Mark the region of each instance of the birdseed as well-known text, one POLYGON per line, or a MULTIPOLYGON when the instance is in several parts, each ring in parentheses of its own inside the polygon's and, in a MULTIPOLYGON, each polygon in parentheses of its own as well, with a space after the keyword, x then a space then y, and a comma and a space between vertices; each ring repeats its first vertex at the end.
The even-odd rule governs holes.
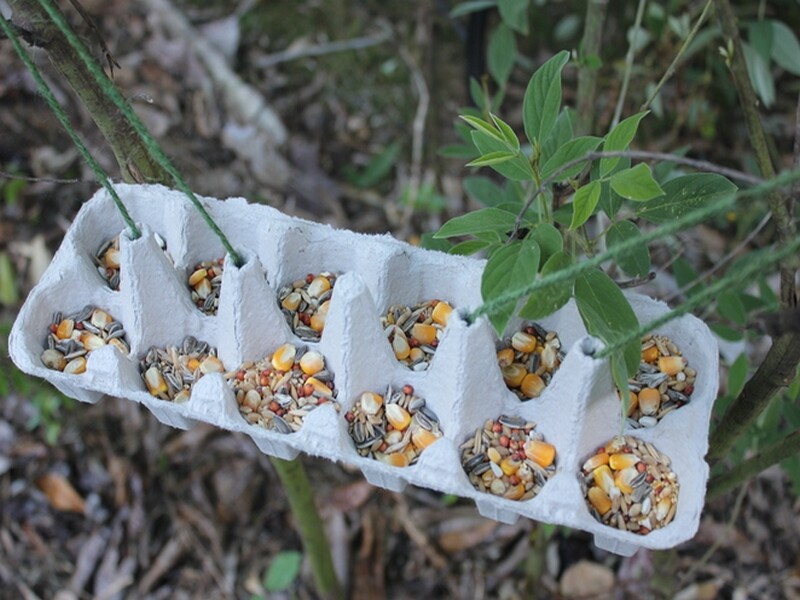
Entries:
POLYGON ((381 325, 397 360, 416 372, 427 369, 435 353, 453 309, 448 302, 432 299, 412 306, 398 305, 390 306, 385 315, 381 316, 381 325))
POLYGON ((555 372, 563 361, 565 356, 561 349, 560 341, 555 331, 548 331, 536 323, 527 323, 513 335, 502 340, 497 345, 497 358, 506 386, 521 400, 525 401, 539 396, 550 382, 555 372))
MULTIPOLYGON (((120 248, 119 235, 102 243, 93 257, 97 267, 98 272, 110 289, 118 291, 120 283, 120 248)), ((168 252, 165 240, 158 234, 154 233, 155 240, 165 253, 171 263, 172 259, 168 252)))
POLYGON ((216 315, 218 309, 224 265, 224 257, 210 261, 204 261, 197 263, 191 271, 187 281, 191 294, 192 301, 199 310, 207 315, 216 315))
POLYGON ((688 403, 693 392, 696 379, 696 371, 688 366, 688 362, 674 343, 665 335, 649 334, 642 339, 641 361, 639 369, 635 376, 629 380, 630 406, 628 413, 628 423, 632 428, 653 427, 667 414, 688 403))
POLYGON ((151 347, 139 364, 140 374, 150 394, 160 399, 181 403, 189 401, 193 384, 206 374, 214 372, 224 373, 225 369, 222 363, 217 357, 217 350, 205 342, 199 341, 192 336, 186 336, 180 346, 169 346, 165 348, 151 347))
POLYGON ((309 273, 305 277, 280 288, 278 296, 279 306, 286 320, 294 334, 304 341, 315 342, 319 341, 323 332, 331 298, 338 274, 326 271, 318 274, 309 273))
POLYGON ((129 353, 130 349, 125 337, 124 326, 107 312, 92 305, 88 305, 79 311, 65 317, 60 312, 55 314, 49 327, 49 332, 44 344, 45 349, 41 357, 42 363, 48 368, 72 374, 85 373, 88 355, 94 350, 107 345, 112 345, 125 354, 129 353))
POLYGON ((600 522, 618 529, 644 535, 651 531, 665 526, 673 520, 676 511, 679 486, 676 474, 670 469, 670 459, 649 444, 631 436, 617 436, 606 445, 598 448, 595 453, 586 460, 581 471, 581 484, 589 511, 600 522))
POLYGON ((320 405, 330 402, 339 410, 332 373, 326 369, 324 357, 318 352, 287 343, 278 348, 272 355, 255 362, 245 362, 239 369, 224 374, 234 391, 240 413, 248 423, 286 434, 300 430, 306 416, 320 405))
POLYGON ((423 451, 431 444, 442 436, 438 418, 426 405, 425 400, 416 395, 412 385, 404 385, 400 390, 394 390, 390 385, 383 396, 373 392, 364 392, 345 415, 349 425, 349 432, 359 454, 364 457, 375 459, 393 466, 403 467, 415 464, 423 451))
POLYGON ((543 435, 535 430, 536 425, 521 418, 502 415, 496 420, 490 419, 460 446, 462 466, 475 489, 507 499, 523 501, 535 497, 556 471, 556 448, 545 441, 543 435))

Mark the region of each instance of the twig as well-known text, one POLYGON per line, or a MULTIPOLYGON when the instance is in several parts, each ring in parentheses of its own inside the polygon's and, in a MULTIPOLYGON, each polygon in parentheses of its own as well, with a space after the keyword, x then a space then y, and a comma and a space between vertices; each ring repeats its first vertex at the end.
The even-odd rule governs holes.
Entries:
POLYGON ((316 57, 336 53, 360 50, 385 43, 391 38, 391 30, 380 23, 380 31, 377 35, 354 38, 330 42, 307 47, 281 51, 257 58, 253 62, 256 67, 267 68, 283 63, 303 58, 316 57))
POLYGON ((678 52, 657 85, 650 97, 641 107, 639 111, 644 111, 648 109, 659 93, 663 86, 673 75, 679 63, 689 46, 693 41, 706 18, 709 11, 713 3, 713 0, 708 0, 695 24, 687 36, 678 52))
POLYGON ((630 280, 615 282, 620 289, 627 289, 637 287, 645 284, 653 280, 656 276, 656 272, 650 271, 647 275, 630 279, 630 280))
POLYGON ((639 0, 637 11, 633 28, 633 34, 626 57, 625 67, 621 89, 610 128, 611 130, 619 123, 623 109, 635 56, 636 46, 641 29, 641 25, 645 8, 648 0, 639 0))
POLYGON ((53 183, 68 184, 86 182, 91 180, 75 179, 42 178, 37 177, 27 176, 15 174, 3 171, 0 171, 0 178, 15 180, 21 180, 36 183, 53 183))
POLYGON ((447 568, 447 560, 432 545, 429 541, 426 535, 416 524, 410 516, 408 505, 402 494, 395 494, 397 505, 397 515, 403 528, 411 539, 420 549, 426 557, 436 569, 442 570, 447 568))
POLYGON ((584 30, 579 52, 580 64, 578 72, 578 81, 576 101, 577 123, 576 128, 579 136, 593 132, 595 113, 595 92, 598 73, 598 69, 587 64, 587 59, 599 56, 602 42, 603 27, 607 10, 608 0, 588 0, 584 25, 584 30))
POLYGON ((711 479, 706 496, 710 500, 716 498, 747 481, 764 470, 800 452, 800 430, 796 430, 780 441, 763 450, 754 456, 740 463, 727 472, 711 479))
POLYGON ((120 65, 114 58, 107 46, 104 39, 91 16, 87 13, 78 0, 70 0, 70 2, 75 9, 80 15, 91 31, 97 42, 101 48, 109 66, 109 76, 113 78, 114 67, 121 69, 120 65))

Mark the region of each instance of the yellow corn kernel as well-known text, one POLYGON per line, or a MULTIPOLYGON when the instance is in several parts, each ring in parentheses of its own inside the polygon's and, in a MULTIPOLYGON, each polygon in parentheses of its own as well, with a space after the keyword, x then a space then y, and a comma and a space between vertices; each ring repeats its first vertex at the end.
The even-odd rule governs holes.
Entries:
POLYGON ((404 454, 400 452, 396 452, 391 454, 385 455, 382 460, 387 464, 397 467, 404 467, 408 466, 409 462, 408 457, 404 454))
POLYGON ((613 475, 608 465, 602 465, 592 471, 595 484, 606 493, 610 495, 615 488, 613 475))
POLYGON ((274 353, 271 359, 272 367, 277 370, 284 371, 290 370, 293 366, 296 355, 296 350, 295 346, 289 343, 286 343, 278 348, 274 353))
POLYGON ((211 292, 212 288, 210 281, 206 278, 202 278, 194 287, 195 291, 201 299, 206 299, 211 292))
POLYGON ((421 428, 420 428, 413 433, 411 438, 413 445, 421 451, 423 450, 436 441, 440 437, 431 431, 421 428))
POLYGON ((67 363, 64 368, 63 372, 69 374, 81 374, 86 371, 87 362, 85 357, 81 356, 74 359, 67 363))
POLYGON ((639 408, 642 414, 647 415, 653 415, 657 413, 660 405, 661 395, 658 389, 650 388, 645 388, 640 391, 638 396, 639 408))
POLYGON ((364 412, 369 415, 373 415, 377 414, 383 404, 383 397, 377 393, 371 392, 364 392, 360 398, 361 407, 364 412))
POLYGON ((409 345, 406 337, 402 330, 398 327, 395 327, 394 336, 392 342, 392 348, 397 359, 399 360, 403 360, 409 357, 411 349, 409 345))
POLYGON ((506 348, 497 352, 497 359, 498 363, 501 368, 505 367, 513 363, 515 356, 514 352, 512 348, 506 348))
POLYGON ((70 319, 64 319, 58 324, 56 331, 56 336, 60 339, 67 339, 71 337, 74 330, 74 320, 70 319))
POLYGON ((314 351, 307 351, 300 359, 299 364, 303 372, 309 375, 313 375, 324 369, 324 358, 321 353, 314 351))
POLYGON ((186 365, 187 369, 193 372, 197 369, 198 369, 200 365, 200 361, 196 358, 191 358, 187 361, 186 365))
POLYGON ((315 277, 309 285, 307 291, 309 295, 314 298, 318 298, 319 297, 328 290, 332 288, 329 279, 321 275, 316 277, 315 277))
POLYGON ((668 375, 673 376, 682 371, 685 366, 685 359, 680 356, 670 356, 668 357, 660 357, 658 360, 658 367, 660 371, 668 375))
POLYGON ((618 453, 610 455, 608 463, 612 470, 617 471, 631 467, 637 464, 641 460, 636 455, 629 453, 618 453))
POLYGON ((491 462, 495 463, 499 463, 502 459, 502 457, 497 449, 491 446, 487 451, 487 456, 491 462))
POLYGON ((215 356, 208 356, 200 363, 199 368, 202 374, 216 373, 222 373, 225 371, 223 363, 215 356))
POLYGON ((327 314, 321 314, 318 310, 318 312, 312 315, 309 323, 311 328, 318 333, 320 333, 324 330, 326 319, 327 314))
POLYGON ((510 476, 515 474, 518 470, 520 466, 520 461, 508 456, 501 461, 499 466, 505 475, 510 476))
POLYGON ((42 363, 47 367, 54 370, 63 371, 67 363, 62 353, 54 349, 46 349, 41 356, 42 363))
POLYGON ((556 449, 553 445, 543 441, 537 440, 530 440, 524 444, 524 450, 527 457, 528 458, 544 468, 549 467, 554 461, 556 449))
POLYGON ((412 337, 422 344, 429 345, 436 339, 436 335, 437 329, 432 325, 417 323, 412 326, 410 333, 412 337))
POLYGON ((631 417, 637 409, 639 405, 639 401, 638 396, 634 391, 630 391, 630 401, 627 416, 631 417))
POLYGON ((413 347, 415 348, 411 348, 408 359, 414 362, 418 361, 424 358, 425 354, 423 350, 417 347, 413 347))
POLYGON ((609 464, 609 456, 606 452, 602 452, 592 456, 584 463, 582 468, 584 472, 588 473, 593 471, 600 466, 609 464))
POLYGON ((535 337, 523 331, 519 331, 512 336, 511 343, 513 348, 519 352, 530 353, 534 351, 538 342, 535 337))
POLYGON ((520 386, 527 372, 523 364, 517 363, 513 363, 501 369, 504 381, 509 388, 516 388, 520 386))
POLYGON ((105 311, 101 309, 96 308, 92 313, 90 321, 96 328, 102 329, 113 321, 112 317, 105 311))
POLYGON ((327 315, 329 311, 331 300, 329 299, 319 305, 318 309, 316 314, 318 314, 322 316, 327 316, 327 315))
POLYGON ((189 277, 188 284, 193 287, 199 283, 203 279, 207 278, 208 274, 207 269, 201 268, 193 272, 189 277))
POLYGON ((657 347, 654 345, 642 351, 642 361, 649 363, 654 363, 659 357, 659 352, 657 347))
POLYGON ((168 389, 166 382, 158 368, 152 365, 144 374, 144 380, 150 395, 157 396, 167 393, 168 389))
POLYGON ((173 399, 173 402, 179 404, 187 402, 190 398, 190 390, 182 389, 177 393, 173 399))
POLYGON ((525 491, 525 486, 521 483, 514 486, 509 487, 503 495, 504 498, 511 500, 518 500, 524 495, 525 491))
POLYGON ((398 404, 392 403, 385 406, 385 412, 388 422, 397 430, 403 431, 407 428, 411 421, 411 416, 405 409, 398 404))
POLYGON ((120 268, 120 252, 118 248, 110 247, 106 252, 104 256, 104 263, 107 268, 116 269, 120 268))
POLYGON ((312 386, 314 391, 318 394, 324 396, 333 397, 333 390, 320 380, 314 377, 309 377, 306 381, 306 383, 312 386))
POLYGON ((669 497, 663 497, 658 503, 656 507, 656 517, 657 521, 663 521, 667 516, 672 506, 672 502, 669 497))
POLYGON ((284 309, 291 311, 297 310, 299 306, 302 299, 301 295, 297 292, 293 291, 286 296, 282 301, 281 304, 284 309))
POLYGON ((89 351, 97 349, 106 345, 105 340, 99 336, 93 333, 89 332, 83 332, 80 337, 80 343, 89 351))
POLYGON ((433 309, 431 316, 434 322, 445 327, 453 310, 451 305, 444 301, 439 301, 433 309))
POLYGON ((593 507, 594 507, 601 516, 608 512, 611 508, 612 504, 611 500, 606 492, 599 487, 591 487, 588 491, 588 498, 593 507))
POLYGON ((524 378, 520 386, 520 389, 525 396, 529 398, 535 398, 539 396, 545 388, 545 384, 542 378, 538 375, 534 373, 528 373, 524 378))
POLYGON ((108 341, 108 345, 114 347, 118 350, 124 354, 129 354, 129 349, 126 345, 121 339, 117 338, 113 338, 108 341))
POLYGON ((614 479, 614 483, 621 492, 625 494, 630 494, 634 491, 631 482, 638 476, 638 472, 635 468, 629 467, 616 472, 614 479))

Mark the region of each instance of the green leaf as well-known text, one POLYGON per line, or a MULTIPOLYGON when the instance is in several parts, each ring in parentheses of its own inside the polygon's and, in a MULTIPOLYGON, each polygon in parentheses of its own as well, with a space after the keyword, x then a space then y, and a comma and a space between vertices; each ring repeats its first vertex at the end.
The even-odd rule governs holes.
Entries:
POLYGON ((368 188, 377 184, 389 175, 396 162, 397 157, 400 153, 401 147, 400 143, 395 142, 386 147, 382 152, 370 159, 366 166, 362 171, 358 172, 354 170, 347 173, 347 178, 354 186, 362 188, 368 188))
POLYGON ((463 180, 463 187, 468 195, 485 206, 494 206, 504 201, 505 191, 499 186, 486 177, 475 176, 473 177, 468 177, 463 180))
POLYGON ((471 212, 452 219, 446 223, 434 234, 434 238, 439 239, 467 235, 473 235, 478 232, 492 231, 503 232, 511 230, 515 222, 515 215, 506 211, 491 207, 471 212))
POLYGON ((500 16, 504 24, 517 31, 523 35, 527 35, 529 31, 528 24, 528 10, 529 0, 498 0, 498 7, 500 16))
POLYGON ((469 1, 463 2, 457 5, 450 11, 449 16, 452 18, 456 18, 467 15, 474 12, 478 12, 494 6, 497 4, 496 0, 471 0, 469 1))
POLYGON ((462 242, 455 245, 450 248, 449 253, 455 255, 462 255, 466 256, 474 254, 486 248, 492 243, 484 240, 468 240, 463 242, 462 242))
MULTIPOLYGON (((541 169, 541 175, 542 179, 547 179, 565 165, 584 156, 597 148, 602 140, 602 138, 590 136, 583 136, 571 140, 557 149, 553 155, 547 159, 541 169)), ((554 181, 559 182, 564 181, 579 174, 586 165, 585 161, 576 164, 559 173, 554 181)))
POLYGON ((511 148, 517 153, 520 149, 520 142, 512 128, 504 121, 495 115, 490 113, 490 116, 496 126, 503 135, 504 138, 511 148))
POLYGON ((488 99, 482 86, 475 77, 470 77, 469 82, 469 88, 470 96, 476 107, 482 112, 487 110, 488 99))
POLYGON ((551 256, 563 250, 564 240, 559 230, 549 223, 545 222, 541 222, 533 227, 527 237, 536 241, 540 248, 541 252, 541 262, 543 263, 549 260, 551 256))
POLYGON ((766 108, 770 108, 775 100, 775 88, 774 81, 767 62, 751 45, 743 42, 742 47, 747 68, 751 84, 766 108))
MULTIPOLYGON (((496 251, 489 259, 484 269, 481 282, 481 292, 484 301, 488 301, 508 292, 519 288, 529 283, 535 278, 539 267, 540 251, 537 243, 531 240, 524 240, 505 245, 496 251)), ((488 317, 498 334, 502 334, 515 308, 515 304, 511 303, 488 317)))
POLYGON ((530 80, 525 93, 523 104, 523 119, 525 132, 532 145, 541 144, 553 127, 560 110, 562 94, 561 85, 561 72, 569 59, 569 52, 561 51, 541 66, 534 74, 530 80))
POLYGON ((503 149, 505 150, 505 141, 503 135, 489 123, 481 118, 469 115, 459 115, 460 118, 466 122, 476 130, 481 132, 487 136, 504 145, 503 149))
MULTIPOLYGON (((620 255, 616 260, 619 267, 626 273, 633 276, 644 277, 649 273, 651 264, 649 251, 646 244, 641 243, 620 255)), ((638 227, 632 222, 628 220, 623 220, 616 223, 610 227, 606 234, 606 242, 609 249, 631 239, 640 237, 641 233, 638 227)))
POLYGON ((601 188, 599 181, 592 181, 578 189, 574 195, 572 204, 574 209, 569 229, 573 230, 584 224, 593 213, 597 205, 599 199, 601 188))
MULTIPOLYGON (((493 169, 502 175, 510 179, 519 180, 530 180, 533 176, 533 171, 527 158, 521 153, 507 161, 491 165, 493 169)), ((472 131, 472 138, 475 145, 482 154, 489 154, 493 152, 506 152, 508 148, 504 140, 498 140, 485 134, 481 131, 472 131)))
POLYGON ((468 160, 473 158, 477 155, 474 146, 469 146, 458 144, 452 144, 440 148, 437 154, 445 158, 468 160))
POLYGON ((629 377, 626 366, 626 358, 625 354, 621 349, 612 353, 610 357, 610 367, 613 380, 621 401, 621 422, 625 423, 630 409, 631 397, 628 384, 629 377))
POLYGON ((553 156, 557 150, 572 139, 574 135, 573 130, 575 117, 574 111, 568 107, 564 107, 558 116, 550 132, 541 145, 541 150, 542 162, 553 156))
POLYGON ((449 253, 454 244, 444 239, 435 238, 433 233, 429 232, 424 232, 420 238, 420 247, 426 249, 449 253))
POLYGON ((744 326, 747 322, 747 312, 738 294, 734 292, 722 292, 717 299, 717 309, 720 315, 736 324, 744 326))
POLYGON ((507 151, 495 151, 481 156, 473 160, 466 165, 468 167, 476 167, 497 165, 508 161, 514 158, 517 154, 507 151))
POLYGON ((734 396, 738 396, 742 389, 747 379, 748 373, 748 363, 746 353, 741 353, 731 365, 729 369, 728 378, 728 394, 734 396))
POLYGON ((743 339, 743 335, 741 332, 721 323, 714 323, 709 325, 710 329, 718 336, 722 339, 731 342, 737 342, 743 339))
MULTIPOLYGON (((645 111, 627 118, 619 123, 607 136, 603 148, 604 152, 624 151, 628 148, 636 133, 640 122, 649 112, 645 111)), ((619 161, 620 157, 610 157, 601 159, 600 164, 600 177, 606 177, 612 171, 619 161)))
POLYGON ((735 194, 738 188, 727 179, 719 175, 710 173, 701 173, 678 177, 667 182, 663 186, 664 196, 644 203, 637 207, 637 215, 655 223, 662 223, 674 220, 695 209, 717 200, 721 197, 735 194))
POLYGON ((774 34, 773 24, 770 21, 762 20, 750 21, 747 25, 749 42, 753 49, 761 56, 764 61, 768 63, 771 57, 774 34))
POLYGON ((277 592, 285 590, 289 588, 297 577, 299 573, 303 558, 301 553, 297 551, 281 551, 275 557, 271 563, 265 576, 263 584, 266 590, 270 592, 277 592))
POLYGON ((800 75, 800 43, 792 30, 786 25, 778 20, 771 21, 773 29, 772 59, 781 67, 795 75, 800 75))
POLYGON ((13 266, 7 252, 0 252, 0 305, 4 305, 7 307, 14 307, 19 301, 19 291, 13 266))
POLYGON ((504 24, 500 24, 491 35, 488 48, 487 57, 488 70, 497 83, 501 88, 505 86, 513 68, 517 52, 516 41, 513 33, 509 27, 504 24))
MULTIPOLYGON (((578 309, 588 332, 608 345, 612 345, 623 336, 638 328, 639 322, 629 303, 618 286, 601 270, 591 270, 578 276, 575 282, 574 291, 578 309)), ((640 340, 633 340, 622 349, 628 377, 637 372, 640 360, 640 340)))
MULTIPOLYGON (((617 214, 622 206, 624 201, 611 187, 609 181, 602 181, 601 193, 598 203, 599 207, 613 220, 615 219, 617 214)), ((612 170, 611 174, 630 168, 631 162, 631 158, 623 157, 612 170)), ((599 172, 599 161, 595 161, 592 165, 590 173, 592 180, 600 179, 599 172)))
MULTIPOLYGON (((521 317, 532 320, 541 319, 551 314, 566 304, 572 294, 573 280, 566 281, 551 285, 531 293, 526 303, 519 313, 521 317)), ((541 278, 571 266, 572 262, 571 258, 565 252, 557 252, 547 260, 541 270, 541 278)))
POLYGON ((663 195, 664 193, 662 189, 653 177, 649 166, 643 163, 641 163, 630 169, 624 170, 614 174, 611 178, 610 183, 612 189, 624 198, 633 201, 644 202, 663 195))

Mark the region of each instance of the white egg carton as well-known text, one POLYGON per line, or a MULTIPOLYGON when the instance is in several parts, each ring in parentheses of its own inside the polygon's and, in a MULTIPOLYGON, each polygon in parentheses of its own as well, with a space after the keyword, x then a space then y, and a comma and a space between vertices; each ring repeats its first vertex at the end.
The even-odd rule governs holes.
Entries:
MULTIPOLYGON (((598 546, 628 556, 638 548, 665 549, 691 538, 698 528, 708 474, 706 454, 711 407, 718 389, 717 343, 704 323, 689 315, 676 319, 658 330, 673 339, 698 374, 690 404, 670 413, 654 428, 629 431, 669 456, 680 485, 677 513, 669 525, 643 536, 604 526, 590 515, 579 484, 581 463, 599 446, 620 432, 620 409, 606 360, 591 358, 602 343, 587 335, 573 302, 540 323, 558 333, 567 357, 540 398, 521 403, 505 386, 495 358, 495 334, 485 317, 470 327, 456 313, 480 305, 480 282, 484 261, 419 249, 384 235, 364 235, 290 217, 266 206, 249 204, 243 199, 201 199, 212 216, 248 261, 239 269, 227 257, 217 316, 205 316, 192 304, 186 282, 188 270, 199 261, 224 257, 223 248, 184 195, 161 186, 118 185, 116 189, 144 234, 131 241, 107 192, 101 190, 81 208, 48 269, 19 312, 10 337, 10 354, 21 370, 49 381, 67 396, 91 403, 108 394, 144 404, 163 424, 186 429, 198 420, 250 436, 262 452, 288 460, 301 452, 358 466, 371 484, 398 492, 409 483, 474 500, 481 515, 503 522, 513 522, 521 516, 591 532, 598 546), (156 399, 147 392, 138 371, 138 361, 151 346, 178 345, 188 333, 217 347, 225 367, 231 371, 244 361, 262 358, 288 340, 320 350, 334 374, 341 411, 326 403, 308 415, 300 432, 285 435, 248 424, 240 414, 232 391, 221 374, 208 374, 197 382, 187 403, 177 404, 156 399), (557 451, 557 470, 538 496, 522 503, 475 491, 461 466, 458 446, 488 419, 512 414, 533 422, 557 451), (439 418, 444 436, 425 450, 417 464, 404 468, 393 467, 359 456, 350 437, 344 415, 363 391, 383 392, 388 385, 411 384, 439 418), (89 303, 103 308, 123 323, 132 352, 128 357, 108 345, 89 354, 86 373, 73 376, 45 368, 39 359, 53 313, 74 313, 89 303), (380 325, 379 317, 391 304, 409 304, 434 298, 447 300, 456 308, 428 370, 415 373, 396 361, 380 325), (320 343, 302 342, 290 332, 277 303, 276 290, 294 279, 326 270, 340 273, 320 343), (101 242, 121 233, 121 290, 109 290, 91 259, 101 242), (166 240, 173 265, 152 236, 157 232, 166 240)), ((631 293, 630 300, 641 322, 647 322, 669 310, 665 304, 631 293)))

